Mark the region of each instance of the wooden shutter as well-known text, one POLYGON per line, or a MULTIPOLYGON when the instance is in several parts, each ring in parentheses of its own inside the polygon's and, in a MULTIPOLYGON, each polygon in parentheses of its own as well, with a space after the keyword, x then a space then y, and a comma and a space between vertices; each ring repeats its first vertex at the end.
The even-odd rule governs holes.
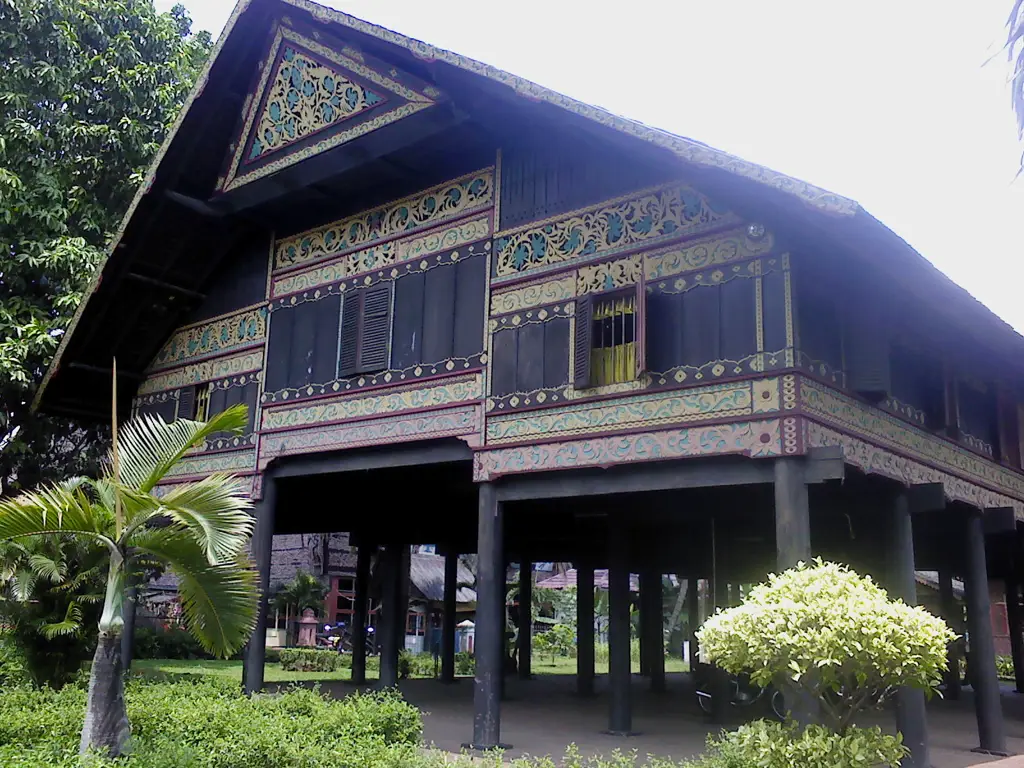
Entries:
POLYGON ((590 364, 591 360, 593 303, 592 296, 587 295, 577 298, 575 305, 575 337, 573 341, 573 350, 574 372, 573 386, 577 389, 589 388, 591 379, 590 364))
POLYGON ((194 418, 195 414, 196 386, 182 388, 179 392, 178 403, 176 415, 176 419, 186 419, 190 420, 194 418))
POLYGON ((365 290, 363 299, 362 324, 359 345, 359 372, 369 372, 382 370, 388 368, 391 324, 392 283, 387 282, 365 290))
POLYGON ((646 331, 647 325, 646 320, 647 316, 646 309, 646 289, 642 274, 635 287, 634 331, 635 363, 634 378, 638 380, 646 369, 646 331))
POLYGON ((872 402, 879 402, 888 396, 891 390, 890 350, 884 326, 880 323, 871 321, 862 313, 849 328, 846 351, 848 387, 872 402))
POLYGON ((363 291, 349 293, 344 297, 339 345, 339 377, 348 377, 354 375, 358 372, 358 350, 360 319, 362 312, 363 291))

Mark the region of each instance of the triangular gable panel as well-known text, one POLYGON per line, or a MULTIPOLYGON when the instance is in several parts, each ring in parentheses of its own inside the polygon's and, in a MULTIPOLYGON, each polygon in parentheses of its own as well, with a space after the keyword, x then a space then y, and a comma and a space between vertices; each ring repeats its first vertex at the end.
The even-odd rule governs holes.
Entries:
POLYGON ((226 175, 221 179, 220 192, 226 192, 343 144, 436 104, 443 96, 436 88, 346 45, 337 50, 281 24, 276 32, 253 96, 248 102, 240 132, 232 147, 226 175))

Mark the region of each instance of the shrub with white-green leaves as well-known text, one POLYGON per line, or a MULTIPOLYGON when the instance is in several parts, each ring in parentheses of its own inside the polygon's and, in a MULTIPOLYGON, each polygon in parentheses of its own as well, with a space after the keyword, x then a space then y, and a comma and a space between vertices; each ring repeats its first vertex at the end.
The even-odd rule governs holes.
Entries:
POLYGON ((757 685, 777 684, 788 690, 800 689, 820 701, 823 724, 840 734, 846 731, 858 711, 879 706, 903 685, 933 693, 946 667, 946 645, 956 637, 944 622, 925 610, 892 598, 868 577, 860 576, 845 566, 817 561, 770 577, 767 583, 754 587, 740 606, 715 613, 698 632, 702 661, 714 663, 731 673, 747 672, 757 685))

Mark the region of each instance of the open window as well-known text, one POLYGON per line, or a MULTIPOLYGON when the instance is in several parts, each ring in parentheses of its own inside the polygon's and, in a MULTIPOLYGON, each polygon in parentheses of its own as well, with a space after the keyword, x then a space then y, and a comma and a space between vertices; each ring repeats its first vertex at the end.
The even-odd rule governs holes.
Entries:
POLYGON ((644 290, 641 283, 634 288, 580 297, 576 303, 576 335, 574 341, 574 387, 579 389, 623 383, 637 380, 644 369, 644 290))
POLYGON ((206 421, 210 414, 209 410, 211 385, 207 383, 186 387, 180 390, 176 418, 200 421, 206 421))

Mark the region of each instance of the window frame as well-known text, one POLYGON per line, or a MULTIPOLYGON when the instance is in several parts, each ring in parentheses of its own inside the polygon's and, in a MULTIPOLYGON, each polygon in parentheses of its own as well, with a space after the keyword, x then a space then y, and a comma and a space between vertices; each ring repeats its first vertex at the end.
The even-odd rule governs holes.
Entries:
POLYGON ((572 340, 573 368, 571 383, 574 389, 582 390, 639 381, 646 370, 646 286, 642 276, 634 285, 578 296, 575 305, 575 332, 572 340), (629 297, 634 297, 634 331, 635 363, 632 378, 612 384, 594 384, 593 355, 594 349, 593 326, 594 309, 601 303, 629 297))

